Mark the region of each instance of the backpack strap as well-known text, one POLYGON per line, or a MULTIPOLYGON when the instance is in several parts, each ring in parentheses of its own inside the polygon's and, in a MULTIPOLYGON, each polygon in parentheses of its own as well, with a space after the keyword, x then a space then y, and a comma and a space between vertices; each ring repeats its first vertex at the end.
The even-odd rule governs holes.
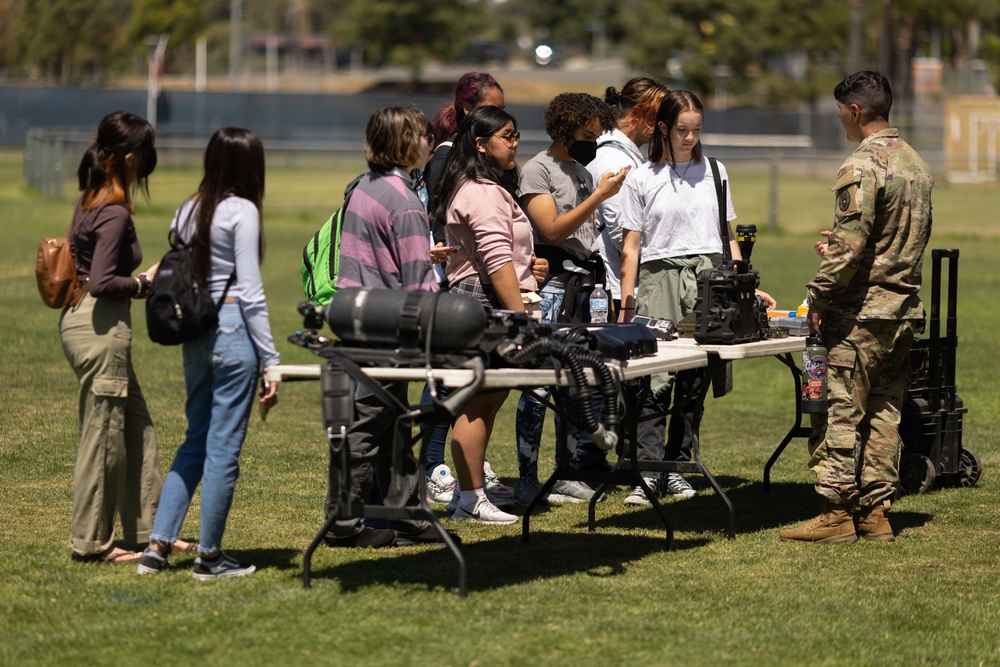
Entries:
POLYGON ((713 176, 717 195, 720 224, 720 232, 723 248, 723 261, 730 261, 732 258, 729 243, 728 226, 726 218, 726 192, 728 183, 721 179, 720 172, 716 158, 710 156, 708 160, 713 176))
MULTIPOLYGON (((176 250, 184 250, 191 254, 192 251, 190 245, 184 242, 177 229, 171 228, 168 233, 168 240, 172 248, 176 250)), ((235 267, 228 279, 223 292, 216 304, 216 312, 220 311, 230 288, 237 277, 235 267)))

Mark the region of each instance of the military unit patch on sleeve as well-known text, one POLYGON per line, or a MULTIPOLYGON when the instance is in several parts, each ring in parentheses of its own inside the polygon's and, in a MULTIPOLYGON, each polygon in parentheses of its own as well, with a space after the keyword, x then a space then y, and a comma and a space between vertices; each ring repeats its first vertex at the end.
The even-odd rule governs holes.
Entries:
POLYGON ((839 174, 834 188, 836 205, 836 212, 838 217, 848 217, 861 210, 861 200, 863 193, 860 186, 862 174, 860 169, 845 165, 839 174))
POLYGON ((841 212, 845 212, 849 209, 851 202, 851 188, 843 188, 838 196, 838 208, 841 212))

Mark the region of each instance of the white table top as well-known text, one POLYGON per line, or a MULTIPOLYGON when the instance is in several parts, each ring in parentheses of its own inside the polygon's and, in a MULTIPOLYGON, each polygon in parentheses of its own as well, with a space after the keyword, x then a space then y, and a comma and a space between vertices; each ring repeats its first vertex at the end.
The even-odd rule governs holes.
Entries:
POLYGON ((764 357, 803 351, 805 347, 805 337, 790 336, 786 338, 772 339, 731 345, 717 344, 708 344, 702 345, 695 342, 693 338, 680 338, 667 342, 666 345, 691 349, 698 349, 708 353, 717 355, 724 360, 732 360, 764 357))
MULTIPOLYGON (((702 367, 708 364, 707 352, 694 346, 679 346, 659 340, 657 353, 652 356, 632 359, 623 367, 613 363, 608 365, 616 379, 623 381, 658 373, 665 373, 702 367)), ((489 389, 548 386, 554 384, 565 386, 570 384, 565 370, 557 376, 553 369, 502 368, 487 370, 482 389, 489 389)), ((265 378, 270 382, 314 380, 319 378, 321 364, 291 365, 282 364, 269 367, 265 378)), ((365 367, 365 373, 371 378, 380 380, 423 381, 427 379, 427 371, 424 367, 408 368, 365 367)), ((468 369, 453 369, 435 368, 430 371, 434 378, 447 386, 459 387, 467 384, 473 379, 472 371, 468 369)), ((586 368, 585 372, 589 383, 597 384, 592 369, 586 368)))

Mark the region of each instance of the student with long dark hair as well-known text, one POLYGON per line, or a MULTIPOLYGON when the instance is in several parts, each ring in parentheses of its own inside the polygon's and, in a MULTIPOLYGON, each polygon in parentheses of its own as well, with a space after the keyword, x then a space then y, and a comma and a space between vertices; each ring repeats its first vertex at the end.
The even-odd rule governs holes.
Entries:
MULTIPOLYGON (((484 72, 467 72, 460 77, 455 85, 453 101, 446 104, 436 113, 433 120, 436 142, 433 154, 423 172, 428 191, 428 211, 434 209, 434 190, 442 174, 458 128, 467 115, 479 106, 491 106, 503 109, 505 104, 503 89, 493 76, 484 72)), ((445 461, 445 446, 449 424, 422 425, 422 432, 431 432, 424 463, 427 471, 427 492, 429 500, 448 504, 457 483, 445 461)), ((442 265, 455 250, 446 244, 445 220, 431 216, 432 254, 439 280, 445 288, 448 283, 442 265)), ((493 495, 508 499, 513 497, 513 489, 502 484, 487 460, 485 466, 487 487, 493 495)), ((420 402, 426 403, 431 400, 430 388, 426 386, 420 402)), ((448 388, 438 387, 439 396, 447 395, 448 388)), ((543 275, 548 268, 541 269, 543 275)))
MULTIPOLYGON (((183 344, 184 371, 187 390, 187 431, 165 481, 150 543, 137 567, 140 574, 158 573, 168 567, 167 557, 181 527, 198 484, 202 484, 200 514, 202 530, 192 576, 199 581, 253 574, 256 567, 240 563, 222 550, 222 540, 239 472, 239 459, 262 369, 280 362, 271 333, 260 270, 264 247, 262 208, 265 185, 264 148, 256 134, 245 128, 225 127, 214 133, 205 152, 205 173, 197 192, 179 208, 170 229, 191 246, 196 270, 208 286, 214 300, 221 300, 218 327, 198 340, 183 344)), ((277 402, 277 383, 261 384, 259 401, 269 407, 277 402)))
MULTIPOLYGON (((516 152, 520 137, 514 117, 495 106, 481 106, 469 113, 459 128, 435 194, 433 217, 446 223, 447 243, 459 249, 446 266, 451 291, 476 297, 486 305, 507 310, 532 311, 538 303, 537 286, 532 270, 533 243, 531 225, 519 203, 516 152)), ((452 453, 458 477, 458 485, 448 509, 453 512, 453 519, 496 524, 514 523, 517 517, 499 509, 496 505, 510 499, 492 495, 484 480, 485 453, 497 413, 509 392, 484 393, 472 399, 455 420, 452 441, 452 453)))
POLYGON ((84 154, 77 171, 81 193, 75 209, 69 238, 80 282, 73 305, 62 311, 59 328, 62 347, 79 381, 79 444, 72 488, 72 518, 70 544, 74 560, 113 563, 135 563, 140 554, 113 546, 116 514, 120 519, 125 543, 133 548, 148 541, 162 481, 156 433, 132 365, 130 299, 146 297, 151 283, 147 272, 132 276, 143 260, 132 217, 134 196, 139 190, 148 196, 147 178, 157 163, 153 128, 146 120, 121 110, 106 116, 100 123, 95 137, 84 154))

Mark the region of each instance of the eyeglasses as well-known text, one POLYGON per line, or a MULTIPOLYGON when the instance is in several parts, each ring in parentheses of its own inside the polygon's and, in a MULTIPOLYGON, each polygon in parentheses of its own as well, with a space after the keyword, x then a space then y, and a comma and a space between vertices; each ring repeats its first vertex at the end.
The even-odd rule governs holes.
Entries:
POLYGON ((499 138, 510 147, 512 147, 519 142, 520 136, 521 136, 519 132, 511 132, 501 135, 497 134, 493 135, 499 138))

